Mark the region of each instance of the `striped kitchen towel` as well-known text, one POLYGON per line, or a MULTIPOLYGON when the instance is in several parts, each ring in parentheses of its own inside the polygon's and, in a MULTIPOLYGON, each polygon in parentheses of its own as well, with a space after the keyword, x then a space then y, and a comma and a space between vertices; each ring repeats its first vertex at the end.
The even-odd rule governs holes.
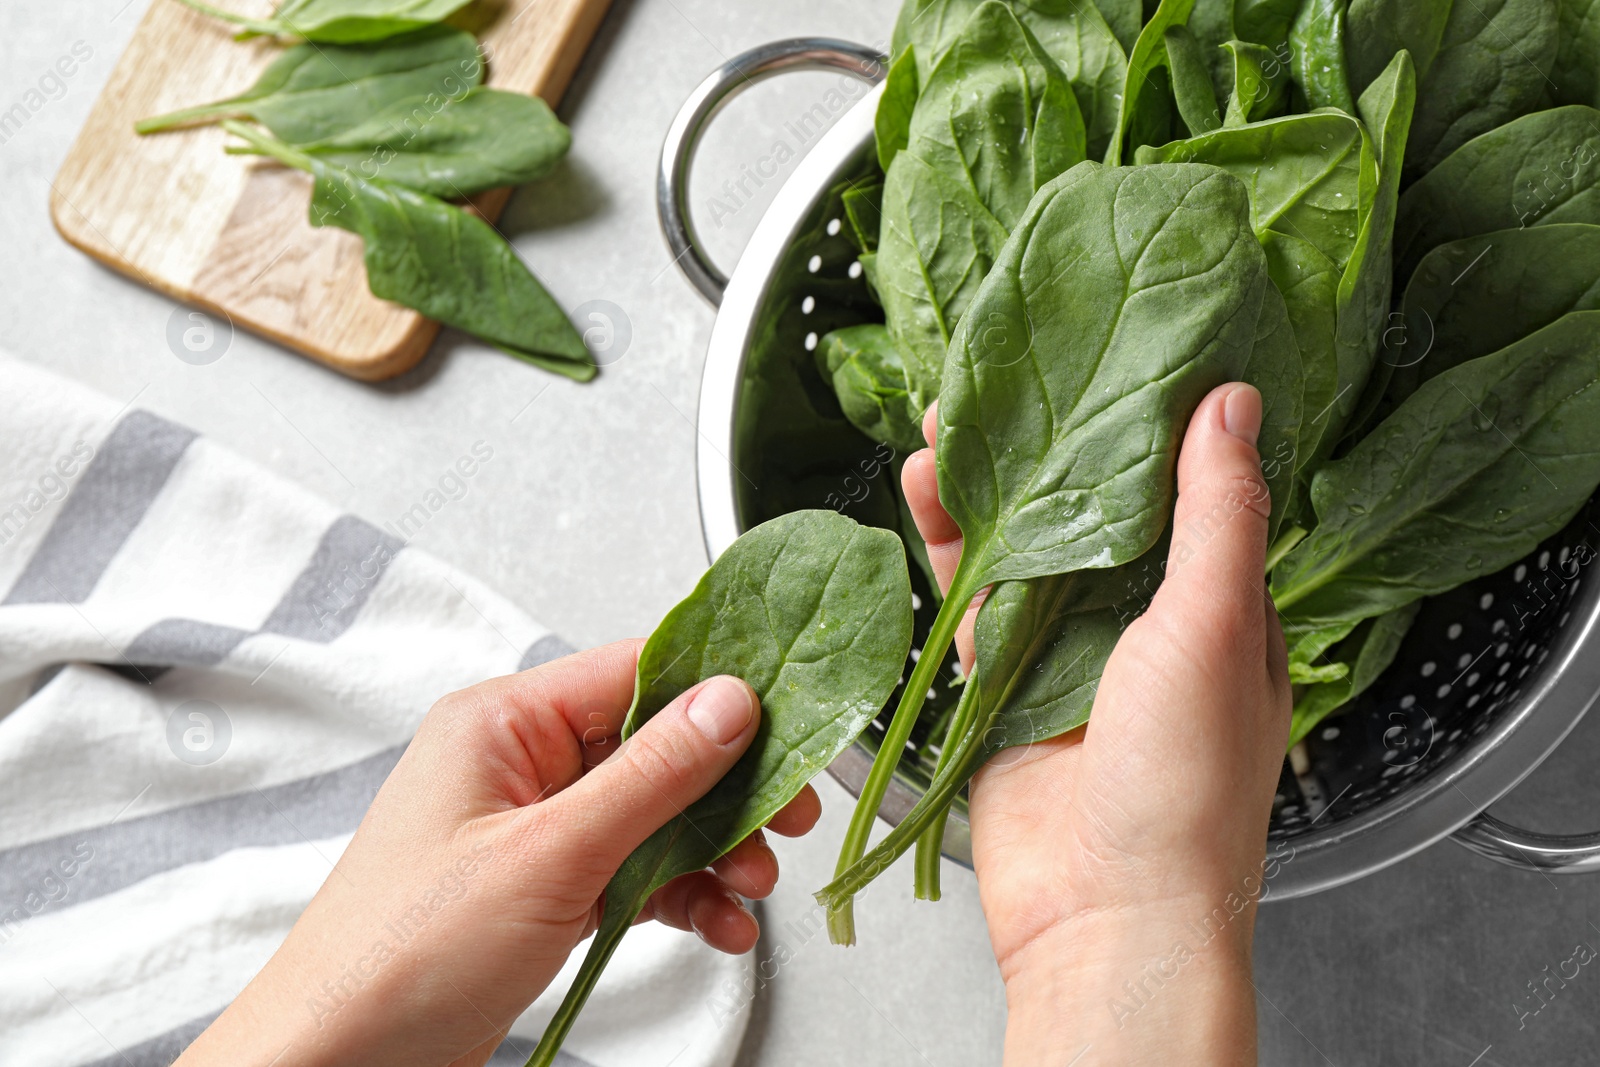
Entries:
MULTIPOLYGON (((531 667, 571 650, 491 590, 364 521, 339 512, 185 428, 138 409, 127 409, 19 361, 0 356, 0 1065, 165 1067, 266 961, 322 881, 426 710, 440 695, 489 677, 531 667)), ((720 956, 691 937, 647 925, 629 936, 569 1041, 567 1063, 611 1067, 731 1064, 748 1018, 748 1001, 727 991, 746 987, 749 960, 720 956)), ((576 968, 576 957, 563 977, 516 1025, 494 1063, 522 1063, 576 968)))

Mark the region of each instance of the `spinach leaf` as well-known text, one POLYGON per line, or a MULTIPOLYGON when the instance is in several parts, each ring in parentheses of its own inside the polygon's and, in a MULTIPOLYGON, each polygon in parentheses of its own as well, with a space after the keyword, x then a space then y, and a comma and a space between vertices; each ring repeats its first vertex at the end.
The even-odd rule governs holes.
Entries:
POLYGON ((1319 470, 1311 489, 1319 524, 1272 573, 1272 593, 1280 611, 1301 628, 1332 627, 1380 615, 1509 565, 1566 524, 1600 484, 1600 383, 1594 371, 1600 355, 1600 311, 1577 311, 1495 353, 1454 367, 1427 381, 1349 453, 1319 470))
POLYGON ((1128 59, 1127 74, 1119 106, 1117 125, 1104 158, 1108 164, 1119 165, 1141 144, 1160 144, 1170 140, 1172 111, 1174 107, 1165 35, 1168 29, 1186 24, 1196 0, 1162 0, 1142 31, 1128 59))
POLYGON ((1555 68, 1552 74, 1554 104, 1600 105, 1600 3, 1595 0, 1560 0, 1559 44, 1555 68))
POLYGON ((816 352, 818 368, 835 390, 846 418, 871 439, 888 444, 905 455, 925 447, 921 429, 921 410, 913 407, 906 384, 904 357, 886 326, 869 323, 834 331, 822 337, 816 352))
POLYGON ((1276 55, 1287 59, 1286 47, 1293 24, 1301 6, 1301 0, 1234 0, 1234 26, 1238 39, 1266 46, 1276 55))
POLYGON ((229 118, 250 118, 269 128, 280 139, 293 145, 331 138, 397 103, 421 97, 459 99, 481 83, 485 66, 476 40, 471 34, 448 27, 434 27, 375 45, 296 45, 272 62, 248 91, 229 99, 144 120, 134 127, 142 134, 229 118))
MULTIPOLYGON (((1301 366, 1301 420, 1292 455, 1280 452, 1281 445, 1262 448, 1263 466, 1290 464, 1298 474, 1307 470, 1322 449, 1322 440, 1328 431, 1339 389, 1339 363, 1336 342, 1339 286, 1343 271, 1310 243, 1299 238, 1269 231, 1261 235, 1271 278, 1284 299, 1289 322, 1294 332, 1301 366)), ((1282 503, 1290 515, 1300 510, 1298 498, 1283 498, 1274 487, 1274 506, 1282 503)))
POLYGON ((1226 92, 1228 101, 1223 125, 1234 128, 1272 117, 1282 108, 1288 86, 1288 67, 1265 45, 1234 40, 1226 42, 1221 46, 1229 61, 1231 76, 1226 92))
MULTIPOLYGON (((1250 228, 1248 197, 1238 180, 1213 168, 1180 164, 1113 169, 1083 163, 1041 190, 1007 243, 952 340, 940 395, 938 464, 941 499, 965 535, 963 556, 864 788, 838 863, 841 874, 861 858, 879 804, 936 669, 972 596, 992 582, 1111 567, 1133 560, 1152 547, 1170 514, 1175 453, 1183 425, 1206 391, 1241 374, 1252 351, 1268 279, 1264 253, 1250 228)), ((830 932, 840 942, 853 937, 848 901, 830 911, 830 932)))
POLYGON ((912 631, 911 593, 903 551, 895 533, 863 527, 830 511, 808 511, 781 516, 746 533, 718 559, 689 596, 669 613, 640 653, 635 701, 623 728, 624 739, 697 682, 724 673, 742 678, 754 688, 762 701, 762 722, 749 750, 710 792, 650 837, 628 859, 607 886, 601 923, 576 979, 528 1064, 550 1066, 605 966, 650 895, 675 877, 707 867, 767 822, 861 733, 894 689, 910 646, 912 631))
POLYGON ((1144 21, 1143 0, 1094 0, 1094 5, 1110 30, 1123 53, 1130 52, 1135 46, 1144 21))
POLYGON ((1259 235, 1272 230, 1307 241, 1341 268, 1350 260, 1359 236, 1362 129, 1356 119, 1341 113, 1327 112, 1283 117, 1245 126, 1225 128, 1158 148, 1147 146, 1136 151, 1137 163, 1182 162, 1204 163, 1222 168, 1242 180, 1250 194, 1252 225, 1259 235))
POLYGON ((909 140, 911 118, 920 92, 919 75, 914 47, 909 46, 890 66, 885 85, 874 120, 876 150, 881 168, 887 172, 896 154, 906 147, 909 140))
POLYGON ((250 127, 229 120, 223 126, 264 154, 313 175, 310 215, 312 226, 336 225, 363 238, 369 285, 375 296, 410 307, 426 316, 467 331, 528 362, 579 381, 592 380, 597 370, 582 340, 566 316, 501 236, 484 219, 430 196, 380 179, 369 179, 300 152, 250 127))
POLYGON ((1305 421, 1306 372, 1285 301, 1274 285, 1265 288, 1253 349, 1239 377, 1257 388, 1263 399, 1263 416, 1258 441, 1262 470, 1270 495, 1269 540, 1275 537, 1291 507, 1295 481, 1300 465, 1302 425, 1305 421))
POLYGON ((333 137, 296 146, 301 152, 368 178, 378 178, 441 198, 464 198, 491 189, 525 184, 548 174, 570 148, 571 134, 542 100, 522 94, 479 88, 455 100, 434 97, 405 101, 333 137))
POLYGON ((1191 134, 1201 134, 1218 129, 1222 123, 1210 72, 1198 41, 1186 26, 1173 26, 1164 35, 1172 79, 1175 102, 1180 116, 1191 134))
POLYGON ((881 225, 884 184, 881 177, 852 184, 841 193, 841 201, 853 240, 863 254, 876 253, 881 225))
POLYGON ((1545 73, 1556 61, 1559 38, 1558 0, 1458 0, 1452 7, 1437 54, 1425 75, 1419 76, 1419 95, 1406 168, 1408 179, 1421 176, 1469 140, 1537 108, 1548 84, 1545 73))
POLYGON ((1387 70, 1362 93, 1357 107, 1368 136, 1363 140, 1362 197, 1366 209, 1358 240, 1340 282, 1335 340, 1338 359, 1339 386, 1320 447, 1322 456, 1328 455, 1348 427, 1361 424, 1364 413, 1375 406, 1384 389, 1384 376, 1391 366, 1378 360, 1391 306, 1393 237, 1402 169, 1416 93, 1414 70, 1408 52, 1397 53, 1387 70))
POLYGON ((989 0, 974 14, 928 79, 913 115, 908 146, 896 155, 886 175, 883 202, 884 221, 873 276, 890 327, 905 352, 907 386, 915 409, 924 411, 938 396, 941 370, 952 331, 1035 189, 1083 158, 1083 129, 1073 96, 1059 68, 1044 54, 1031 34, 998 0, 989 0))
POLYGON ((1356 108, 1347 71, 1345 37, 1347 0, 1306 0, 1291 30, 1290 38, 1294 80, 1311 108, 1337 108, 1349 114, 1356 114, 1356 108))
POLYGON ((374 41, 389 38, 442 21, 467 4, 471 0, 283 0, 270 19, 251 19, 198 0, 181 0, 186 6, 241 27, 241 37, 262 36, 298 37, 309 41, 340 44, 374 41))
POLYGON ((1568 222, 1600 224, 1600 166, 1600 111, 1590 107, 1573 105, 1530 114, 1482 135, 1461 147, 1405 192, 1395 233, 1396 278, 1403 282, 1409 278, 1424 255, 1440 244, 1499 230, 1568 222))
POLYGON ((1442 245, 1428 253, 1412 276, 1401 305, 1405 342, 1385 399, 1391 407, 1404 401, 1426 380, 1450 368, 1498 350, 1576 310, 1600 310, 1600 225, 1556 224, 1519 230, 1499 231, 1442 245), (1420 354, 1408 355, 1414 343, 1420 354))
POLYGON ((1421 607, 1420 600, 1365 621, 1333 653, 1341 670, 1339 677, 1310 685, 1295 701, 1289 743, 1291 748, 1307 737, 1323 720, 1366 691, 1393 662, 1421 607))
POLYGON ((1411 54, 1419 82, 1424 84, 1442 43, 1455 0, 1350 0, 1347 18, 1346 48, 1350 87, 1355 92, 1362 91, 1383 72, 1398 51, 1405 50, 1411 54))

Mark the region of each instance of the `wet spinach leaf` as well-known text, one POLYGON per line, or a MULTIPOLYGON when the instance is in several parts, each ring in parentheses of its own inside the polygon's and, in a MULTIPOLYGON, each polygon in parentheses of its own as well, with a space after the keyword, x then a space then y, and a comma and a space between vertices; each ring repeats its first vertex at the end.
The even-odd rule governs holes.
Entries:
POLYGON ((1320 469, 1311 488, 1318 525, 1273 572, 1272 592, 1279 609, 1301 630, 1351 626, 1509 565, 1566 524, 1600 484, 1600 312, 1579 310, 1493 354, 1460 365, 1431 378, 1345 456, 1320 469))
POLYGON ((363 238, 369 286, 374 294, 475 335, 528 362, 579 381, 593 379, 597 368, 570 320, 505 241, 484 219, 430 196, 380 179, 369 179, 300 152, 254 128, 228 120, 226 128, 265 155, 313 175, 310 215, 312 226, 337 226, 363 238))
POLYGON ((1443 40, 1455 0, 1350 0, 1346 21, 1346 57, 1351 91, 1359 93, 1380 75, 1398 51, 1405 50, 1411 54, 1419 84, 1424 84, 1443 40))
POLYGON ((875 141, 880 167, 887 172, 896 154, 906 147, 909 140, 911 119, 920 91, 920 78, 914 47, 908 46, 891 65, 875 117, 875 141))
POLYGON ((302 38, 308 41, 339 44, 382 40, 441 22, 467 4, 471 0, 284 0, 269 19, 251 19, 198 0, 181 0, 186 6, 239 26, 242 37, 277 36, 302 38))
POLYGON ((279 139, 291 144, 304 144, 336 136, 405 100, 435 98, 442 101, 461 98, 481 83, 485 66, 476 39, 469 33, 449 27, 434 27, 378 44, 292 46, 272 62, 248 91, 229 99, 143 120, 135 128, 141 134, 230 118, 251 118, 270 129, 279 139))
POLYGON ((478 87, 460 98, 419 98, 400 102, 370 119, 330 137, 296 146, 301 152, 368 178, 378 178, 444 199, 462 199, 487 190, 525 184, 547 175, 566 154, 572 141, 569 131, 542 100, 528 95, 478 87))
POLYGON ((1349 114, 1356 114, 1356 107, 1347 70, 1345 37, 1347 0, 1306 0, 1291 30, 1290 40, 1294 80, 1311 108, 1337 108, 1349 114))
POLYGON ((1265 45, 1229 40, 1221 46, 1228 57, 1230 78, 1227 88, 1227 103, 1224 126, 1236 127, 1273 117, 1282 109, 1289 85, 1287 64, 1265 45))
POLYGON ((912 640, 910 582, 899 538, 892 532, 865 527, 829 511, 807 511, 778 517, 744 534, 714 564, 689 596, 669 613, 640 653, 635 701, 622 731, 625 739, 685 691, 706 678, 729 673, 750 683, 762 701, 762 722, 749 750, 713 789, 653 835, 631 855, 607 886, 601 923, 575 981, 529 1061, 529 1067, 553 1065, 561 1045, 604 968, 651 894, 674 878, 709 866, 773 817, 862 732, 895 688, 912 640))
POLYGON ((1396 279, 1404 284, 1426 253, 1440 244, 1499 230, 1569 222, 1600 224, 1600 115, 1593 107, 1571 105, 1527 115, 1472 140, 1452 154, 1405 192, 1395 233, 1396 279))

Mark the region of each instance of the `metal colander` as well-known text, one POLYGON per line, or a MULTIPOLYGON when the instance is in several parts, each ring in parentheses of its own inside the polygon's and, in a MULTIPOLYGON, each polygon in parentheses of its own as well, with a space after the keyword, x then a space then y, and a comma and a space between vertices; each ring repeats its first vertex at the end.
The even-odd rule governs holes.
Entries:
MULTIPOLYGON (((1331 888, 1395 862, 1447 836, 1488 857, 1520 868, 1573 873, 1600 870, 1600 834, 1563 838, 1522 831, 1492 818, 1484 811, 1534 769, 1577 723, 1600 691, 1600 658, 1590 646, 1600 613, 1600 584, 1589 573, 1600 534, 1593 502, 1574 522, 1519 564, 1425 603, 1391 670, 1345 712, 1324 722, 1305 743, 1306 761, 1285 764, 1269 832, 1274 861, 1267 896, 1282 899, 1331 888)), ((769 518, 801 508, 837 508, 864 522, 896 528, 893 458, 849 425, 813 360, 818 337, 842 326, 880 319, 847 234, 841 193, 876 172, 872 121, 880 89, 849 109, 798 165, 758 226, 730 280, 704 254, 687 209, 688 172, 702 131, 735 93, 768 76, 794 69, 833 69, 875 84, 883 75, 882 57, 867 47, 825 39, 797 39, 764 46, 733 59, 708 78, 688 100, 671 127, 663 154, 658 196, 663 227, 680 269, 719 311, 705 366, 698 420, 699 495, 706 542, 713 559, 744 531, 769 518)), ((891 822, 904 818, 929 781, 931 758, 903 759, 881 813, 891 822)), ((885 726, 881 721, 829 770, 853 793, 859 790, 885 726)), ((945 853, 958 862, 971 863, 965 812, 957 811, 946 834, 945 853)), ((914 567, 919 640, 935 614, 933 595, 914 567)), ((933 715, 954 701, 946 670, 929 702, 933 715)))

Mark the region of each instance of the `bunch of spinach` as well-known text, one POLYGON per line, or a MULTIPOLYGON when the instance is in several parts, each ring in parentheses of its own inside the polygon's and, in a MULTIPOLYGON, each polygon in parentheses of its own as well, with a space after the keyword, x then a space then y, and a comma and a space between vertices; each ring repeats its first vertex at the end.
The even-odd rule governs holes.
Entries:
POLYGON ((651 894, 677 876, 706 868, 771 819, 860 734, 896 686, 912 639, 911 592, 904 553, 896 536, 827 511, 802 511, 779 517, 749 531, 723 553, 692 592, 667 615, 640 653, 635 699, 622 729, 624 741, 678 696, 706 678, 729 673, 748 682, 761 698, 762 715, 758 733, 747 752, 713 789, 653 835, 631 855, 606 887, 601 923, 572 986, 529 1061, 529 1067, 553 1065, 563 1041, 604 968, 651 894))
POLYGON ((1600 7, 1580 0, 1422 0, 1163 0, 1159 3, 910 0, 902 10, 876 127, 884 176, 847 209, 885 320, 824 338, 820 360, 848 418, 867 435, 907 447, 922 410, 939 400, 939 495, 965 536, 964 557, 881 744, 824 901, 835 940, 852 939, 851 897, 915 842, 917 895, 935 898, 943 822, 964 785, 993 753, 1082 726, 1115 639, 1148 600, 1172 507, 1172 459, 1190 410, 1211 382, 1241 378, 1263 392, 1262 469, 1274 501, 1266 576, 1290 643, 1297 741, 1368 688, 1394 660, 1422 601, 1513 563, 1573 518, 1600 481, 1600 111, 1600 7), (936 667, 971 596, 994 582, 977 620, 977 662, 943 736, 930 787, 909 815, 868 855, 866 838, 936 667), (1085 163, 1066 107, 1052 122, 1042 104, 1066 83, 1079 108, 1085 163))
POLYGON ((135 126, 142 135, 219 121, 244 143, 227 147, 228 153, 263 155, 313 174, 312 225, 336 225, 362 237, 371 292, 486 340, 531 363, 582 382, 595 377, 596 367, 576 329, 499 233, 479 216, 451 203, 496 188, 525 184, 548 174, 570 148, 570 133, 541 99, 483 87, 484 62, 477 40, 470 33, 437 23, 461 5, 435 0, 287 0, 274 19, 306 41, 285 49, 247 91, 227 99, 146 119, 135 126))

